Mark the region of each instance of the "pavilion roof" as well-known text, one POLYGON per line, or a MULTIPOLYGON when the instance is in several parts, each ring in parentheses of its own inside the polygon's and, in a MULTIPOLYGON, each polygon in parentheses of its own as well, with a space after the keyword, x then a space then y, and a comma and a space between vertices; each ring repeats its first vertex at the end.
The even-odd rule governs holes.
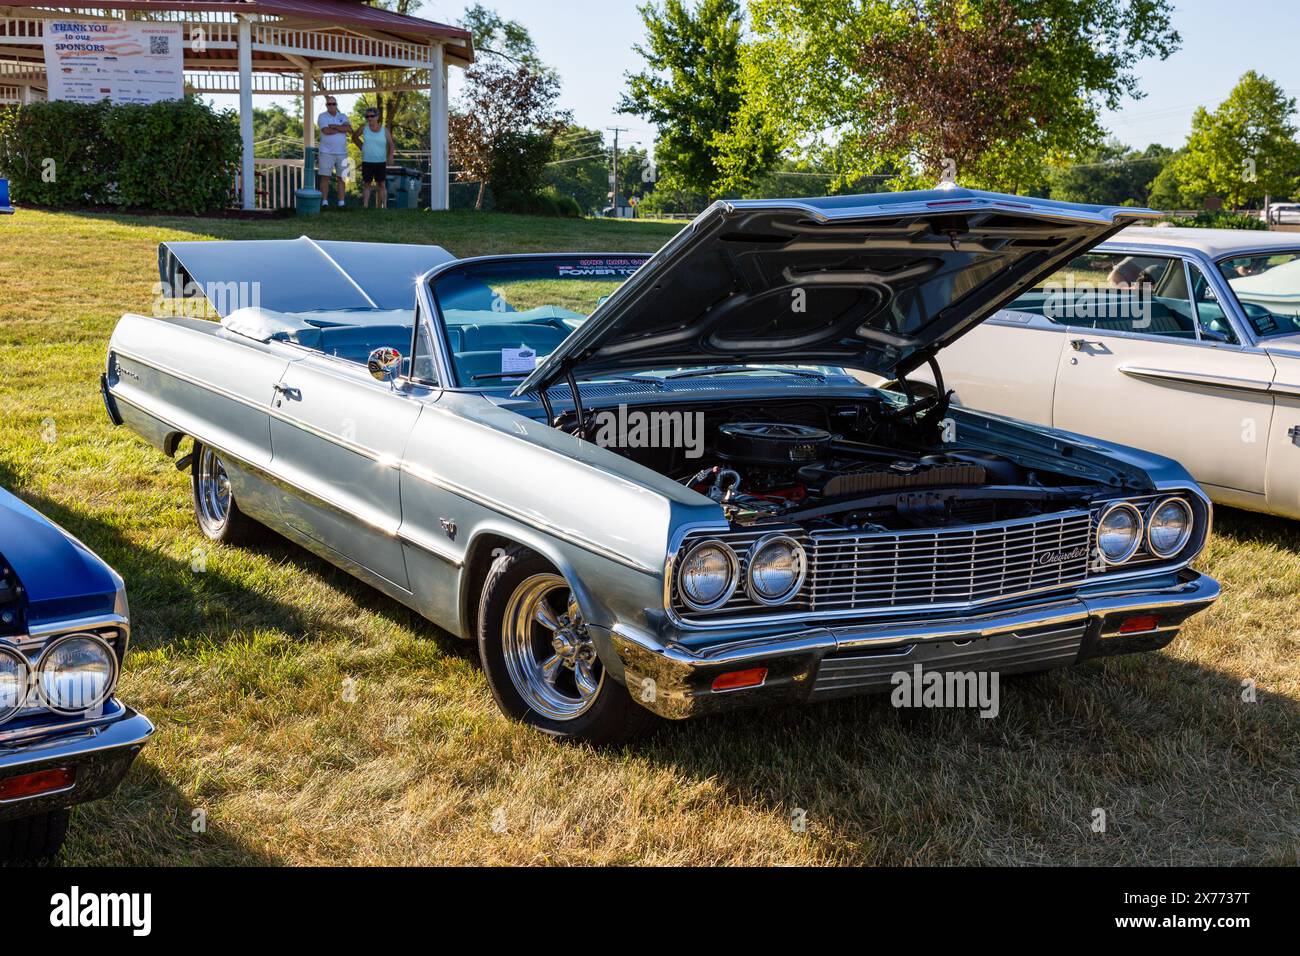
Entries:
MULTIPOLYGON (((83 11, 87 14, 111 10, 190 14, 201 19, 204 14, 253 14, 310 24, 313 28, 363 32, 411 42, 427 42, 433 38, 446 39, 445 52, 448 59, 467 66, 474 58, 471 33, 466 29, 372 6, 360 0, 97 0, 83 4, 63 4, 46 0, 0 0, 0 21, 6 7, 13 16, 24 10, 52 16, 75 17, 70 11, 83 11)), ((0 43, 22 46, 32 45, 29 38, 0 36, 0 43)), ((229 59, 219 51, 212 50, 214 60, 229 59)), ((208 59, 189 53, 187 59, 208 59)), ((214 67, 221 68, 222 64, 213 62, 214 67)))

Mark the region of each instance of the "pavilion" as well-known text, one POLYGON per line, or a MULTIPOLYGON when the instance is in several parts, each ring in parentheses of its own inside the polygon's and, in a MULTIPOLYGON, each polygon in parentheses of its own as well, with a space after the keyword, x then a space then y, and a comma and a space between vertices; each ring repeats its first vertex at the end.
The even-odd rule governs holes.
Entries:
POLYGON ((48 20, 132 19, 181 24, 186 43, 183 61, 186 92, 238 94, 242 149, 240 196, 243 208, 252 210, 256 205, 252 115, 254 94, 303 97, 304 147, 315 145, 314 94, 345 94, 424 90, 430 95, 430 207, 438 210, 448 208, 449 186, 447 73, 449 66, 468 67, 475 55, 468 30, 385 10, 354 0, 103 0, 92 5, 58 5, 20 0, 0 0, 0 103, 23 103, 45 98, 48 87, 45 68, 43 23, 48 20))

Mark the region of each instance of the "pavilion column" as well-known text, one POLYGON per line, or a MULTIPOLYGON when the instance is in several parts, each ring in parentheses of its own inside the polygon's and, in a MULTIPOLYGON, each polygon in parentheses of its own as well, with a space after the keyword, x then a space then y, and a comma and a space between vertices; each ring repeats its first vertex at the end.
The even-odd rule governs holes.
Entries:
MULTIPOLYGON (((310 148, 315 145, 315 124, 313 72, 306 68, 302 73, 303 93, 304 149, 310 148)), ((303 184, 307 188, 314 188, 314 184, 303 184)))
POLYGON ((246 17, 241 15, 238 22, 238 54, 240 125, 242 145, 241 172, 242 196, 242 207, 246 210, 255 209, 255 189, 253 134, 252 78, 251 23, 246 17))
POLYGON ((449 208, 449 161, 447 73, 443 45, 434 41, 431 45, 430 70, 430 173, 431 177, 430 208, 434 210, 444 210, 449 208))

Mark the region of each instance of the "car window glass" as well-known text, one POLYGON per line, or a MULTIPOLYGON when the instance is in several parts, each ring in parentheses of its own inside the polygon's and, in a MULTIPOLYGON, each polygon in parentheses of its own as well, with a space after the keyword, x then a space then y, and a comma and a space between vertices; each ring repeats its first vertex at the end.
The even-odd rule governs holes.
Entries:
POLYGON ((1007 308, 1043 316, 1056 323, 1106 332, 1129 332, 1192 340, 1197 338, 1196 323, 1181 258, 1168 256, 1103 252, 1089 252, 1073 259, 1042 282, 1013 301, 1007 308))
POLYGON ((1300 334, 1300 250, 1278 250, 1271 252, 1238 255, 1220 260, 1217 266, 1255 334, 1261 338, 1300 334))
POLYGON ((1192 277, 1192 297, 1202 338, 1208 341, 1215 341, 1230 344, 1238 344, 1238 340, 1225 313, 1224 309, 1203 271, 1193 263, 1188 262, 1188 270, 1192 277))
POLYGON ((417 312, 412 353, 409 364, 410 376, 413 381, 428 385, 439 385, 435 361, 435 354, 430 325, 427 323, 423 308, 417 312))

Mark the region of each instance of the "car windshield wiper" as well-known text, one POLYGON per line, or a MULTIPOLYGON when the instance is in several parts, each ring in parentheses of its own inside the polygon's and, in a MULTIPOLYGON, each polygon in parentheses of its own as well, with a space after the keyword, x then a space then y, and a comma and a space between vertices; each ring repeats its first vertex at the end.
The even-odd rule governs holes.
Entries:
POLYGON ((825 381, 825 376, 819 373, 801 369, 776 366, 758 366, 718 366, 674 373, 665 377, 667 379, 674 379, 746 372, 768 372, 785 374, 825 381))

